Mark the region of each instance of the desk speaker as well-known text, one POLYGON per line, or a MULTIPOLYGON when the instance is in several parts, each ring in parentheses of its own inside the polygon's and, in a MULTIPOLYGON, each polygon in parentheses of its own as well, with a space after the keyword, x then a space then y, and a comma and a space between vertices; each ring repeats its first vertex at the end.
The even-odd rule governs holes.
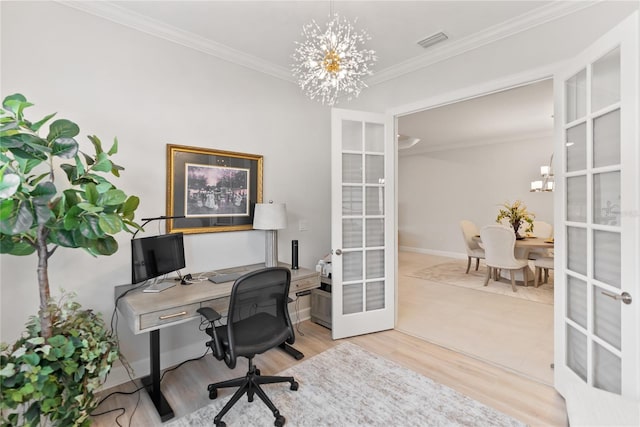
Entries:
POLYGON ((296 270, 299 268, 298 263, 298 240, 292 240, 292 245, 291 252, 292 256, 291 269, 296 270))

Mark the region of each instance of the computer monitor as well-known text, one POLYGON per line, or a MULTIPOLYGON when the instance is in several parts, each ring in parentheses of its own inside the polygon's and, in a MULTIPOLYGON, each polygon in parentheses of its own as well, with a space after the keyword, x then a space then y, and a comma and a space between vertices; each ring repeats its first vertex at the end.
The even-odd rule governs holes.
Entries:
POLYGON ((131 240, 132 256, 132 284, 139 283, 175 271, 179 270, 185 267, 185 261, 183 237, 183 233, 176 233, 140 238, 131 240))

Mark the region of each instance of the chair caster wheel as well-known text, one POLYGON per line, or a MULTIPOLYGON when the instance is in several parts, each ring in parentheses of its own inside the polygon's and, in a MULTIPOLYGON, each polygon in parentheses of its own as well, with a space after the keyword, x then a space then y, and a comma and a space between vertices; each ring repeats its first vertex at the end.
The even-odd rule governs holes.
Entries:
POLYGON ((218 421, 220 422, 216 422, 215 425, 217 427, 226 427, 226 423, 223 421, 218 421))
POLYGON ((292 382, 290 386, 290 390, 297 391, 299 387, 299 383, 295 381, 293 382, 292 382))
POLYGON ((255 371, 255 375, 260 376, 261 374, 260 369, 257 369, 256 367, 255 371))
POLYGON ((215 388, 213 388, 209 390, 209 399, 212 400, 216 399, 217 397, 217 389, 215 388))
POLYGON ((282 427, 286 423, 286 419, 284 416, 280 415, 276 417, 274 424, 274 426, 278 427, 282 427))

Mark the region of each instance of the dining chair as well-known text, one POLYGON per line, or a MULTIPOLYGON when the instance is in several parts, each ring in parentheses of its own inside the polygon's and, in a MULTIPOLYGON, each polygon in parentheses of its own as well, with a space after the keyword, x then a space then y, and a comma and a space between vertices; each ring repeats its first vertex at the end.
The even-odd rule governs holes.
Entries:
POLYGON ((479 245, 478 241, 474 240, 473 237, 479 235, 478 227, 472 222, 468 220, 459 221, 465 243, 468 259, 466 271, 468 275, 472 258, 476 258, 476 263, 475 270, 477 271, 479 267, 479 260, 485 258, 484 249, 479 245))
POLYGON ((485 253, 485 261, 487 265, 487 273, 484 286, 487 286, 492 274, 494 275, 494 280, 498 280, 498 270, 509 270, 511 282, 513 292, 517 292, 515 280, 515 271, 519 270, 523 270, 524 285, 527 286, 529 266, 527 259, 517 259, 514 254, 515 243, 516 241, 515 234, 512 230, 499 225, 491 225, 482 227, 480 234, 485 253))
POLYGON ((547 283, 549 276, 549 269, 554 269, 554 257, 542 257, 534 260, 534 265, 535 269, 534 274, 534 287, 537 288, 541 281, 543 272, 544 270, 544 279, 541 283, 547 283))

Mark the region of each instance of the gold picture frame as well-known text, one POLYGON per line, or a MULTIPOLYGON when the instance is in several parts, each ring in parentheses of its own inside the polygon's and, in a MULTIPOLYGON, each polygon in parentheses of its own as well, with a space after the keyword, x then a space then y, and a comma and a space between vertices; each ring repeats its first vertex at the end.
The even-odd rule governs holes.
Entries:
POLYGON ((248 230, 253 228, 253 219, 256 203, 262 203, 262 190, 263 156, 250 154, 186 146, 167 144, 167 217, 180 217, 167 220, 167 233, 180 232, 188 234, 248 230))

